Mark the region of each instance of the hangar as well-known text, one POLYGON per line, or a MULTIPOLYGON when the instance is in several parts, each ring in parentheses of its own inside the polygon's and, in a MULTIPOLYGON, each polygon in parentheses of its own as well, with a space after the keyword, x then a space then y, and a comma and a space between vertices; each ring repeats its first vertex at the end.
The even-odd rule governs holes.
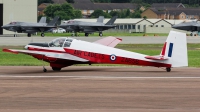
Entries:
MULTIPOLYGON (((38 0, 0 0, 0 26, 10 23, 11 21, 15 21, 32 22, 37 22, 37 6, 38 0)), ((0 35, 7 34, 12 34, 15 32, 12 32, 4 30, 0 27, 0 35)))

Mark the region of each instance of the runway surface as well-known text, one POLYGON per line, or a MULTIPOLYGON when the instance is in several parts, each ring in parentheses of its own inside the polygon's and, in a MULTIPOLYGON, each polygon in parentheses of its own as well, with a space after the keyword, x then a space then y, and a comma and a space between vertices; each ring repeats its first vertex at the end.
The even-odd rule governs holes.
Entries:
MULTIPOLYGON (((51 41, 56 38, 59 38, 57 37, 0 37, 0 46, 22 46, 26 45, 31 42, 46 42, 46 43, 51 41)), ((156 37, 145 37, 123 36, 119 36, 117 37, 122 39, 122 43, 121 41, 120 44, 163 44, 166 40, 167 37, 160 36, 156 37)), ((103 38, 106 38, 104 37, 71 37, 74 38, 90 42, 93 42, 103 38)), ((187 37, 187 43, 200 43, 200 38, 198 37, 187 37)))
POLYGON ((42 67, 38 66, 31 67, 19 66, 0 66, 0 112, 69 112, 121 112, 189 112, 187 111, 196 112, 200 112, 200 73, 199 75, 200 68, 172 68, 172 72, 167 72, 161 68, 145 67, 135 67, 131 66, 123 67, 106 67, 84 66, 73 66, 65 68, 59 72, 53 72, 50 67, 47 67, 48 71, 47 73, 42 73, 42 67))

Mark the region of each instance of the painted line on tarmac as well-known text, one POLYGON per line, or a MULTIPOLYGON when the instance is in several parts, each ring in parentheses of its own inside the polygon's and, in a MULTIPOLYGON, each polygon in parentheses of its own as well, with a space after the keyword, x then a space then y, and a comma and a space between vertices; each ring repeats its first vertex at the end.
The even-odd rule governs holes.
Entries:
POLYGON ((177 77, 130 77, 132 76, 128 77, 129 76, 125 77, 111 76, 20 76, 4 75, 0 75, 0 78, 73 78, 88 79, 200 79, 200 77, 179 77, 181 76, 177 77))

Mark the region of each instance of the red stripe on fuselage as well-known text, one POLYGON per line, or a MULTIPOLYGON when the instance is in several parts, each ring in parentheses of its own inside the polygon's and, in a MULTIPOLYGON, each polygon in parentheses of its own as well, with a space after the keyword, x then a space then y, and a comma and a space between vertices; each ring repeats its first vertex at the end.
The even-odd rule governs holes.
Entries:
POLYGON ((161 55, 164 56, 165 56, 165 54, 167 42, 166 41, 163 47, 161 55))
POLYGON ((71 49, 65 48, 64 49, 65 51, 70 54, 78 57, 83 58, 90 61, 90 62, 95 63, 99 63, 116 64, 121 64, 136 65, 147 66, 164 67, 171 67, 171 64, 167 64, 155 62, 146 61, 144 60, 140 60, 132 58, 123 57, 119 56, 116 56, 116 58, 113 62, 113 59, 112 61, 110 55, 97 53, 84 51, 71 49))

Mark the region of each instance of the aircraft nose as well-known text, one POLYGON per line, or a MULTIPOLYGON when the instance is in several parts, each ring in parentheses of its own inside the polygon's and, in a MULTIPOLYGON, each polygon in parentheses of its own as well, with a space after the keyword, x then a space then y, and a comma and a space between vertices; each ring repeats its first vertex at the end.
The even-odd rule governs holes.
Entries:
POLYGON ((3 28, 5 28, 5 26, 0 26, 3 28))

